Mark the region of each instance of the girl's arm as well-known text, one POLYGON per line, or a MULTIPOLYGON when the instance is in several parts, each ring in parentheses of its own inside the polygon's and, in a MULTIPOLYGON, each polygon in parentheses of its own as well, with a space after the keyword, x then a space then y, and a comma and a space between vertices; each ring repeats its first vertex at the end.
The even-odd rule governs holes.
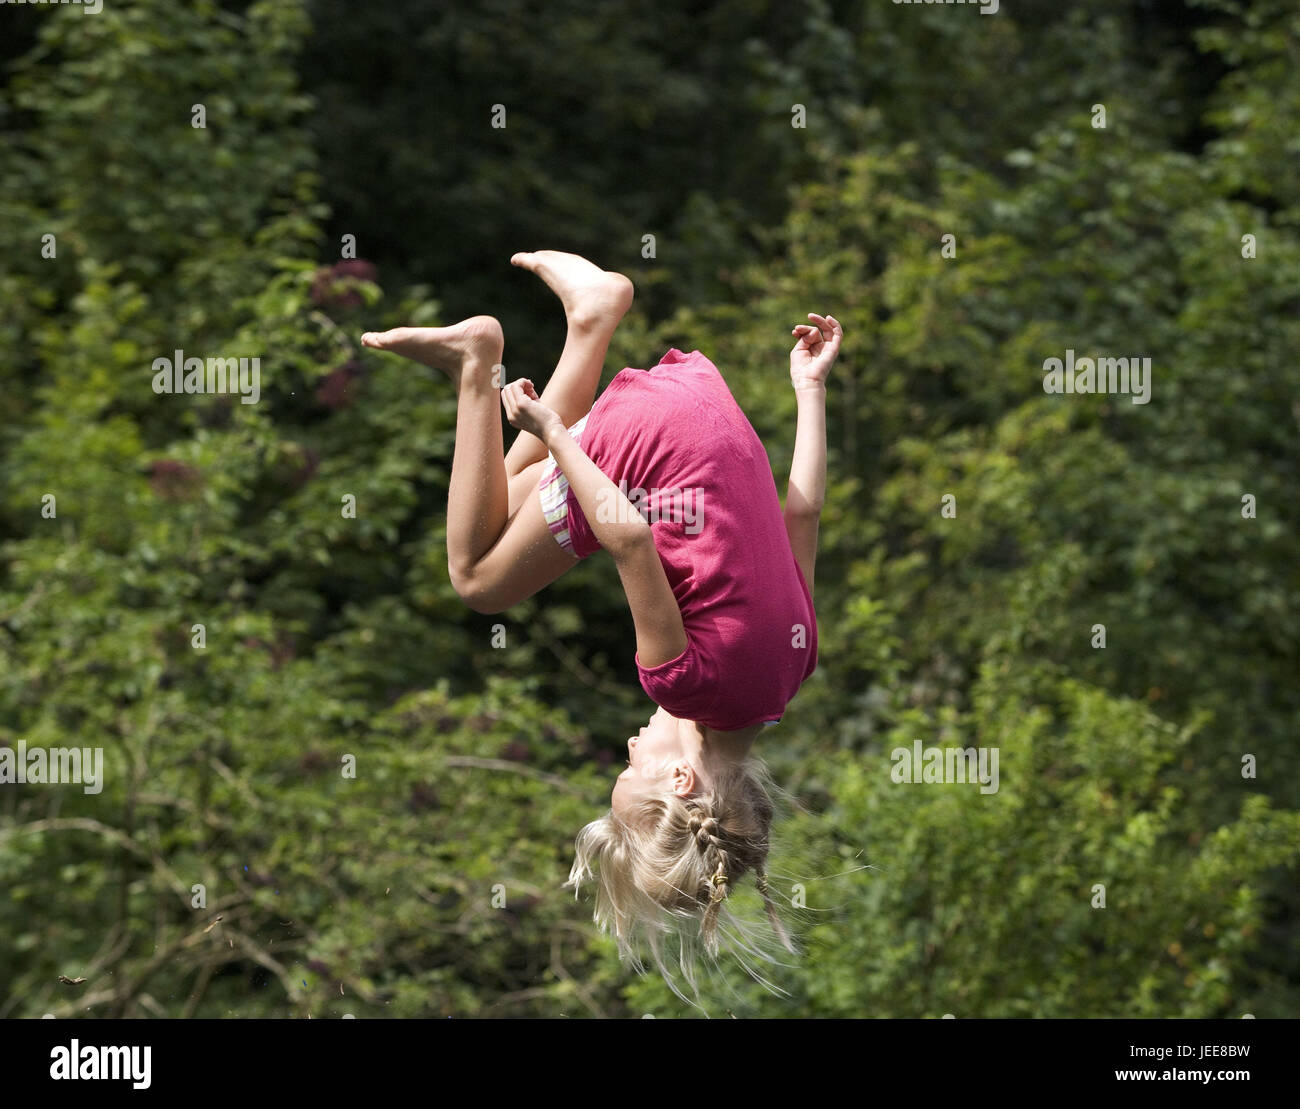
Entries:
POLYGON ((813 588, 820 515, 824 501, 826 473, 825 385, 797 388, 797 428, 784 515, 788 537, 797 562, 811 593, 813 588))
POLYGON ((811 594, 813 589, 820 514, 824 503, 826 476, 826 381, 842 340, 842 328, 834 317, 809 314, 814 326, 799 325, 792 331, 798 338, 791 355, 791 379, 796 393, 797 411, 796 437, 784 515, 790 544, 811 594))
POLYGON ((536 435, 552 454, 575 495, 597 540, 615 561, 635 625, 638 661, 648 668, 676 659, 688 646, 679 608, 654 544, 651 527, 623 492, 604 474, 573 439, 560 417, 540 403, 531 382, 522 378, 504 387, 501 396, 511 425, 536 435))

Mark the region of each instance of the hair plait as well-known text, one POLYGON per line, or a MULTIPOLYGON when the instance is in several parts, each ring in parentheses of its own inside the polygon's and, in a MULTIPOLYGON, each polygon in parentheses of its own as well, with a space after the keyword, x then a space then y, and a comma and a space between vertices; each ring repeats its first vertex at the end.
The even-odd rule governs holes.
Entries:
POLYGON ((596 880, 595 922, 615 935, 621 952, 640 969, 639 940, 647 940, 656 965, 672 989, 686 1000, 665 957, 669 940, 687 985, 696 989, 696 961, 699 951, 715 960, 725 945, 756 978, 758 962, 777 962, 770 948, 769 936, 791 953, 797 953, 773 902, 766 871, 774 807, 770 791, 776 789, 763 762, 749 757, 732 771, 713 775, 708 790, 687 798, 659 795, 638 800, 636 810, 618 817, 612 812, 586 826, 578 836, 576 856, 568 884, 576 892, 586 879, 596 880), (749 921, 735 915, 729 907, 731 889, 753 870, 771 930, 766 936, 749 921))
POLYGON ((712 816, 701 817, 696 810, 690 817, 689 826, 690 830, 695 837, 697 849, 705 853, 715 846, 720 831, 718 823, 712 816))

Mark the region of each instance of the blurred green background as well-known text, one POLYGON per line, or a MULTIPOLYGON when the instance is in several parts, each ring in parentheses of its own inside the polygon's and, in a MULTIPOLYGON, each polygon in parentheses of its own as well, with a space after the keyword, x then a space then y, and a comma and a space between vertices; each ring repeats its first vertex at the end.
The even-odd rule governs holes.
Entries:
MULTIPOLYGON (((602 813, 626 740, 653 708, 635 683, 630 622, 611 562, 598 556, 507 615, 480 617, 462 607, 446 580, 443 515, 454 428, 454 398, 431 372, 358 348, 362 330, 490 312, 503 319, 509 375, 546 378, 564 335, 558 302, 507 259, 516 249, 572 249, 633 277, 639 295, 606 368, 653 365, 668 346, 704 350, 719 366, 765 442, 782 491, 794 438, 788 331, 810 311, 834 312, 848 336, 830 395, 830 478, 817 577, 821 667, 759 750, 801 806, 776 826, 771 875, 808 952, 776 973, 777 997, 724 965, 701 996, 711 1016, 1276 1017, 1300 1013, 1296 867, 1300 855, 1298 439, 1300 428, 1300 17, 1292 1, 1005 2, 998 13, 870 0, 485 4, 106 0, 104 8, 0 9, 0 708, 0 745, 104 747, 105 788, 0 784, 0 1016, 664 1016, 692 1014, 659 980, 630 973, 562 884, 578 827, 602 813), (1152 398, 1045 395, 1042 362, 1067 350, 1152 358, 1152 398), (261 358, 261 400, 154 394, 152 360, 185 353, 261 358), (999 748, 1000 788, 894 785, 889 752, 916 742, 999 748)), ((762 916, 748 880, 734 900, 762 916)))

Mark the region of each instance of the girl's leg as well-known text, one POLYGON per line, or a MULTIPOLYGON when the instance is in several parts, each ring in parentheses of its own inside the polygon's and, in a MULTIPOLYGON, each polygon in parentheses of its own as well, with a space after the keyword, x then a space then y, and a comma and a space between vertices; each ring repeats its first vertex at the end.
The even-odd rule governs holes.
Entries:
MULTIPOLYGON (((565 309, 568 327, 564 349, 539 400, 558 413, 567 426, 571 426, 588 413, 594 401, 610 340, 633 298, 633 283, 623 275, 605 271, 577 255, 553 250, 514 254, 511 262, 536 274, 560 297, 565 309)), ((527 484, 514 478, 548 454, 544 444, 530 433, 520 432, 506 457, 506 470, 511 482, 510 512, 514 513, 522 502, 516 502, 516 492, 526 496, 527 484)))
MULTIPOLYGON (((525 497, 519 510, 510 517, 498 539, 476 564, 468 576, 452 576, 453 584, 463 601, 478 613, 495 613, 505 611, 541 590, 577 564, 578 560, 560 547, 551 532, 543 514, 534 472, 529 495, 525 497)), ((532 469, 541 470, 543 461, 535 464, 532 469)), ((449 517, 449 553, 451 528, 449 517)))
POLYGON ((511 514, 507 473, 504 465, 499 392, 492 370, 501 362, 503 339, 499 323, 493 318, 479 315, 448 328, 402 328, 362 336, 364 345, 397 353, 445 372, 458 389, 457 427, 448 500, 447 521, 448 567, 452 585, 470 607, 482 612, 498 612, 539 591, 578 561, 561 549, 550 533, 536 496, 511 514))

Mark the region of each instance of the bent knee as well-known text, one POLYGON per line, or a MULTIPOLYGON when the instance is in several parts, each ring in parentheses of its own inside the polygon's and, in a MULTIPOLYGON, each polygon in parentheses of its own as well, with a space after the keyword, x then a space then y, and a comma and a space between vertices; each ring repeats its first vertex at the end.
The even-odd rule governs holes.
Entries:
POLYGON ((495 589, 479 575, 473 572, 459 571, 449 566, 449 573, 451 584, 463 603, 474 612, 481 614, 497 614, 509 606, 503 603, 498 590, 495 589))

